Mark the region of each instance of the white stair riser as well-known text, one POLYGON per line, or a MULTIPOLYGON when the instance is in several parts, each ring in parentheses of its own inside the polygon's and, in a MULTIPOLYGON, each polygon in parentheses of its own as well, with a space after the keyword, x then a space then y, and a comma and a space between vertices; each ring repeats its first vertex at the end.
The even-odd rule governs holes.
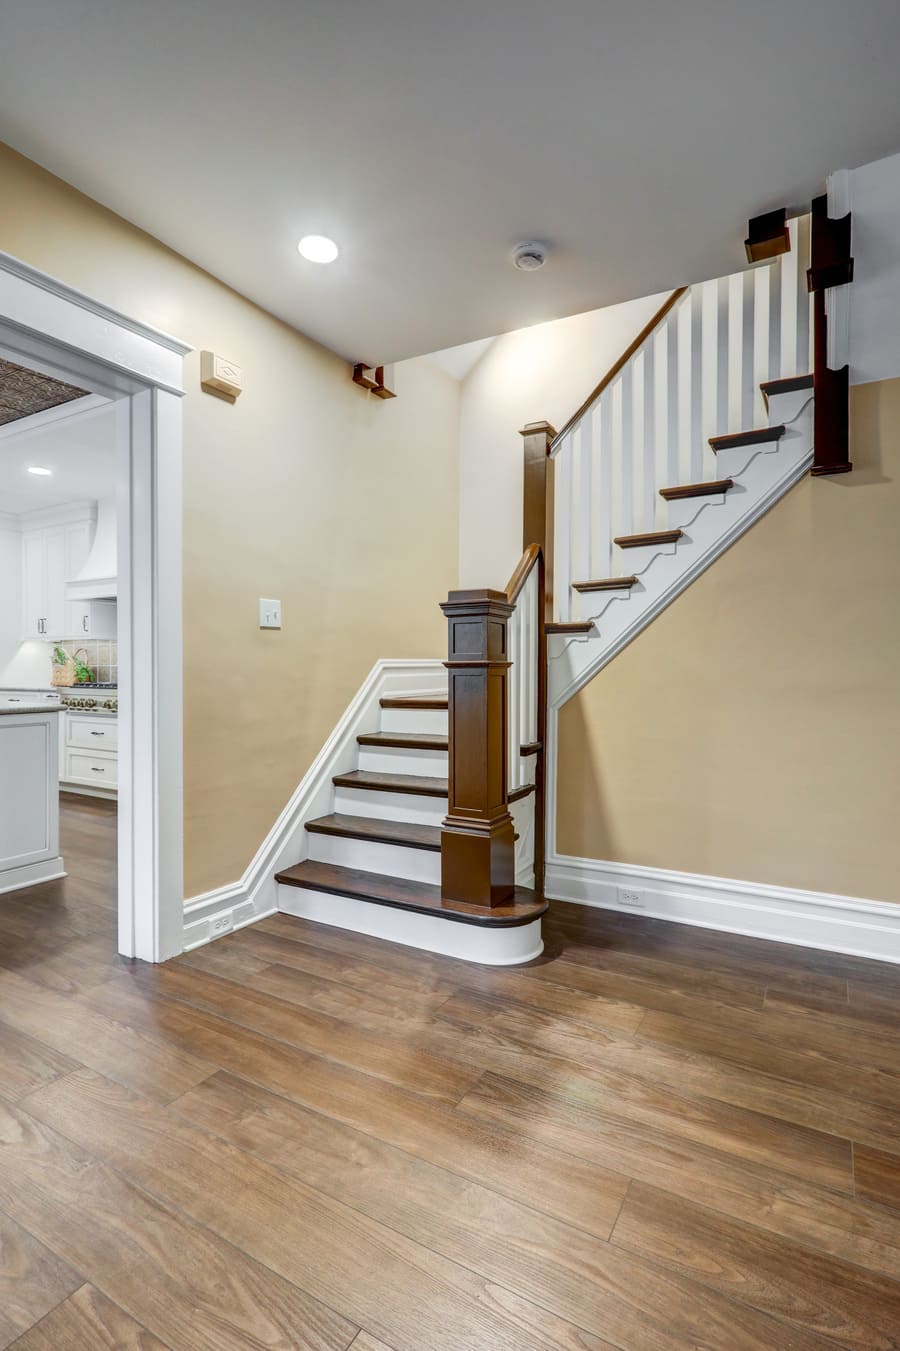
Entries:
POLYGON ((377 748, 363 745, 359 746, 358 765, 359 770, 381 773, 388 773, 446 777, 448 772, 448 751, 442 751, 408 748, 381 747, 377 748))
POLYGON ((540 920, 510 928, 491 928, 451 921, 441 916, 426 915, 357 899, 295 887, 278 885, 278 905, 281 912, 418 948, 487 965, 518 965, 535 959, 543 950, 540 920))
POLYGON ((385 792, 351 788, 336 787, 333 807, 336 813, 420 824, 440 825, 448 811, 447 797, 432 797, 416 794, 385 792))
POLYGON ((432 710, 381 708, 380 730, 387 732, 395 732, 407 734, 434 734, 447 735, 448 727, 448 711, 444 709, 432 710))
POLYGON ((368 840, 308 832, 309 846, 308 857, 312 860, 436 885, 440 885, 441 863, 439 852, 368 840))

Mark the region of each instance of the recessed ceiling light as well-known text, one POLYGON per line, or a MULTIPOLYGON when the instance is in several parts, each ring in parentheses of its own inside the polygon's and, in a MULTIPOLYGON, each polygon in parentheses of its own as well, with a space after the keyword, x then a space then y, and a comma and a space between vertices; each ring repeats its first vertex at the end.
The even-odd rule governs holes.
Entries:
POLYGON ((339 250, 335 242, 327 237, 319 235, 309 235, 304 237, 299 241, 298 250, 301 255, 309 261, 322 264, 333 262, 337 258, 339 250))
POLYGON ((28 471, 30 474, 38 476, 52 476, 53 472, 51 469, 39 466, 29 466, 28 471))

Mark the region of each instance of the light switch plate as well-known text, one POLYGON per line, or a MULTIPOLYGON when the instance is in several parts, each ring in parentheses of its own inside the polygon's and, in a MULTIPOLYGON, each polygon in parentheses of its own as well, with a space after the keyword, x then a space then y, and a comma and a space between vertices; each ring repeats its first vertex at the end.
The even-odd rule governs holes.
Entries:
POLYGON ((282 625, 281 620, 281 600, 260 598, 259 603, 259 628, 264 629, 280 629, 282 625))

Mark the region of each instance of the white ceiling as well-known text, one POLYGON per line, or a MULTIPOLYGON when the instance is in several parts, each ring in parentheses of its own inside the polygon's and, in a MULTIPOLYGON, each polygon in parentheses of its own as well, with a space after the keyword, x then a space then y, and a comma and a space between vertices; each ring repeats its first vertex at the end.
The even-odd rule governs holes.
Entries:
POLYGON ((116 489, 116 439, 113 406, 108 403, 90 408, 98 403, 96 395, 85 400, 66 407, 75 411, 48 421, 46 413, 6 425, 0 431, 0 514, 20 514, 42 508, 59 506, 69 502, 110 496, 116 489), (52 477, 37 477, 27 472, 30 465, 52 469, 52 477))
POLYGON ((747 217, 776 206, 807 203, 829 173, 900 150, 900 4, 895 0, 457 0, 263 0, 256 4, 222 0, 4 0, 0 14, 0 137, 350 359, 376 363, 453 346, 474 338, 640 296, 740 267, 747 217), (339 262, 323 269, 298 258, 295 245, 306 232, 331 234, 342 246, 339 262), (548 241, 552 258, 539 273, 517 273, 508 262, 509 249, 524 237, 548 241))

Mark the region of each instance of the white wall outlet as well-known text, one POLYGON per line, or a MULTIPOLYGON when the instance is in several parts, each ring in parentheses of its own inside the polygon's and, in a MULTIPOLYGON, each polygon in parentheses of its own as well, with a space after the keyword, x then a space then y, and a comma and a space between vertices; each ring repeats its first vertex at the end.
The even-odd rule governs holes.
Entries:
POLYGON ((261 599, 259 601, 259 628, 264 629, 278 629, 282 628, 281 613, 281 601, 276 599, 261 599))
POLYGON ((636 909, 645 908, 645 903, 643 893, 634 889, 618 886, 618 898, 621 905, 636 909))
POLYGON ((210 923, 210 932, 212 936, 219 936, 225 933, 230 932, 233 928, 233 916, 231 911, 212 919, 210 923))

